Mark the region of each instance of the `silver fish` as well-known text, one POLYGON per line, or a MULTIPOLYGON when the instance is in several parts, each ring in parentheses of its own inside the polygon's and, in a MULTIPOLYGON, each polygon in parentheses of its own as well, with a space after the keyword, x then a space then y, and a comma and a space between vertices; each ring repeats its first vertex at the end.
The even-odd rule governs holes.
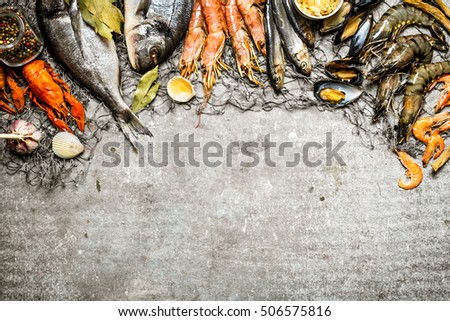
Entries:
POLYGON ((312 69, 311 61, 308 50, 305 44, 296 33, 291 24, 283 4, 281 0, 273 0, 272 5, 273 14, 274 20, 281 38, 284 50, 288 58, 297 68, 300 72, 306 76, 310 76, 312 69))
POLYGON ((267 54, 267 70, 269 77, 270 82, 275 91, 278 92, 281 90, 284 84, 285 70, 285 61, 284 52, 281 44, 281 40, 273 18, 272 3, 273 0, 267 0, 265 9, 264 14, 264 21, 266 38, 267 54))
POLYGON ((193 4, 194 0, 125 0, 124 5, 125 21, 124 30, 129 59, 132 67, 139 72, 142 72, 153 68, 171 55, 181 41, 186 33, 192 11, 193 4))
POLYGON ((119 62, 114 41, 101 38, 82 18, 76 0, 72 0, 70 6, 65 5, 64 0, 42 0, 37 2, 38 19, 43 32, 47 39, 48 46, 61 64, 80 85, 84 86, 105 103, 112 113, 126 137, 135 146, 138 133, 153 136, 148 128, 144 126, 123 100, 120 90, 120 75, 119 62))

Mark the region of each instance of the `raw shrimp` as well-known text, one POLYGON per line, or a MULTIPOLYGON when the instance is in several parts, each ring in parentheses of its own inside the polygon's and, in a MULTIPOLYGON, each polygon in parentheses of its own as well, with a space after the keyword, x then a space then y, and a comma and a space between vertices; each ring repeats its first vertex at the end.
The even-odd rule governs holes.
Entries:
POLYGON ((370 80, 375 80, 389 73, 393 73, 403 69, 414 63, 427 63, 431 62, 433 54, 433 48, 442 51, 448 51, 448 45, 437 38, 424 34, 417 34, 415 35, 405 36, 396 38, 394 41, 386 43, 385 48, 380 55, 381 59, 375 64, 373 68, 366 73, 366 78, 370 80))

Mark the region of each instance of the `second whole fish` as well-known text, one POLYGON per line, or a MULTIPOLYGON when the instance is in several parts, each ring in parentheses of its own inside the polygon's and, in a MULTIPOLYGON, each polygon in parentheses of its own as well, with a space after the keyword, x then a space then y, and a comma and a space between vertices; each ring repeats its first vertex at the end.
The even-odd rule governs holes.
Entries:
POLYGON ((70 6, 66 5, 64 0, 43 0, 37 2, 37 10, 39 23, 47 39, 50 48, 55 56, 65 69, 77 81, 105 103, 112 113, 126 137, 135 146, 138 133, 153 136, 148 128, 140 121, 123 100, 120 90, 120 76, 119 61, 114 42, 101 37, 89 26, 82 19, 76 0, 72 0, 70 6))
POLYGON ((129 60, 133 69, 139 72, 144 72, 153 68, 171 55, 182 40, 187 30, 192 11, 194 0, 124 0, 124 7, 125 19, 124 30, 129 60))
POLYGON ((307 46, 296 33, 291 24, 283 4, 281 0, 273 0, 272 5, 273 17, 282 41, 284 51, 289 59, 303 75, 308 76, 312 73, 312 66, 307 46))

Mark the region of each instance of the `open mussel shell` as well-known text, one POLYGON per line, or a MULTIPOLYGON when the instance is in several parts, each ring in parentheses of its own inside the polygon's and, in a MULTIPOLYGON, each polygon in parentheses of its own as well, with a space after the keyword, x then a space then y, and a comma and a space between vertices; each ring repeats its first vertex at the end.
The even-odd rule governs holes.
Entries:
POLYGON ((346 83, 340 81, 328 80, 324 80, 314 83, 314 94, 317 99, 324 102, 330 106, 335 107, 343 107, 353 102, 359 98, 363 92, 362 89, 354 85, 346 83))
POLYGON ((382 2, 380 1, 382 0, 358 0, 360 1, 355 1, 353 8, 353 12, 355 13, 366 12, 372 8, 374 6, 382 2))
POLYGON ((352 38, 350 45, 349 51, 346 58, 358 59, 360 54, 367 43, 370 36, 373 23, 373 18, 372 14, 368 14, 360 24, 357 31, 352 38))
POLYGON ((334 79, 350 83, 355 85, 359 85, 363 83, 364 78, 363 74, 356 66, 352 61, 340 60, 337 60, 329 62, 325 65, 325 71, 327 75, 334 79))
POLYGON ((190 100, 196 95, 195 91, 190 81, 180 76, 174 76, 168 83, 167 88, 168 94, 174 101, 182 103, 188 102, 190 100))
POLYGON ((84 151, 84 147, 78 138, 74 135, 70 133, 66 132, 60 132, 53 137, 52 144, 52 148, 55 155, 61 158, 66 159, 70 159, 75 157, 79 155, 84 151))

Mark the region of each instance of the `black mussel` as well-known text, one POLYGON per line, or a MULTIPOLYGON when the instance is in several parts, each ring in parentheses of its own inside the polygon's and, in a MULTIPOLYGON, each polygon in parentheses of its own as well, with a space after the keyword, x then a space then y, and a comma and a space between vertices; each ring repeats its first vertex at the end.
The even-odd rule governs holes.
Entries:
POLYGON ((349 1, 345 1, 342 5, 338 12, 332 16, 323 20, 321 28, 319 30, 321 34, 325 34, 336 30, 344 25, 350 17, 351 15, 353 4, 349 1))
POLYGON ((314 86, 314 94, 317 99, 324 102, 330 106, 335 107, 343 107, 350 103, 355 101, 360 97, 362 93, 362 89, 354 85, 346 83, 340 81, 328 80, 323 80, 315 83, 314 86))
POLYGON ((350 83, 355 85, 359 85, 363 83, 364 78, 362 73, 356 66, 352 61, 342 60, 337 60, 329 62, 325 65, 325 71, 327 75, 334 79, 341 80, 341 81, 350 83))
POLYGON ((364 18, 365 13, 363 12, 358 14, 357 14, 350 17, 350 18, 346 23, 346 24, 339 29, 334 38, 334 45, 337 45, 354 36, 364 18))
POLYGON ((355 3, 353 7, 353 12, 356 13, 363 12, 367 12, 372 7, 382 2, 380 1, 382 0, 360 0, 356 2, 355 3))
POLYGON ((368 14, 364 19, 359 26, 357 31, 353 37, 350 46, 349 51, 346 58, 349 58, 354 60, 357 59, 368 40, 370 35, 373 23, 373 18, 372 14, 368 14))

